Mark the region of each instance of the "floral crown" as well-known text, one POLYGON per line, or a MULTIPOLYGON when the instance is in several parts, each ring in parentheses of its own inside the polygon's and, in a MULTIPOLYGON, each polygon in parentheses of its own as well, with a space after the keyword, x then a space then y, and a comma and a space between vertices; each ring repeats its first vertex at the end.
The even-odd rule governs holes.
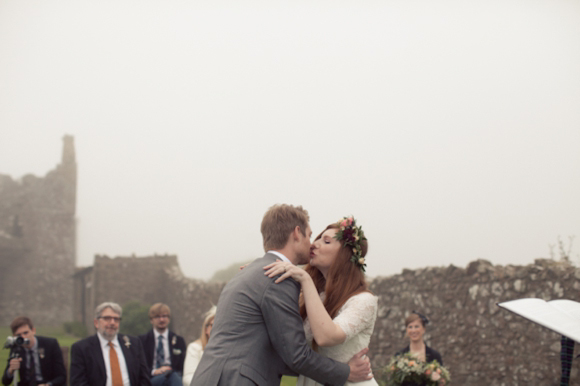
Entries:
POLYGON ((345 217, 338 221, 339 229, 334 237, 335 239, 344 241, 344 245, 352 248, 352 253, 351 262, 360 268, 364 273, 366 265, 365 259, 362 255, 362 243, 366 238, 361 226, 356 226, 356 220, 351 216, 349 217, 345 217))

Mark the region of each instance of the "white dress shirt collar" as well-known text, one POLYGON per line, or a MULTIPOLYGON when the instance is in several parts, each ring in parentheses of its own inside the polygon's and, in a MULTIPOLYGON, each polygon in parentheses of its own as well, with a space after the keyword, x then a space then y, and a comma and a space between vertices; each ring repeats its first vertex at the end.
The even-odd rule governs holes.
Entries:
POLYGON ((155 340, 155 348, 152 367, 152 373, 156 369, 157 359, 157 347, 159 343, 159 336, 163 336, 162 342, 163 342, 164 361, 163 365, 171 365, 171 359, 170 352, 169 348, 170 348, 168 336, 169 329, 167 328, 161 335, 154 327, 153 329, 155 340))
MULTIPOLYGON (((125 358, 121 347, 118 339, 118 335, 116 335, 111 342, 115 351, 117 355, 118 360, 122 378, 124 386, 130 386, 130 380, 125 358)), ((109 345, 109 341, 100 335, 102 334, 97 333, 99 340, 105 365, 107 380, 105 386, 112 386, 112 379, 110 363, 110 356, 109 352, 111 348, 109 345)))
POLYGON ((277 251, 271 250, 266 253, 268 253, 273 254, 277 256, 283 261, 287 262, 292 263, 286 256, 279 252, 277 251))
POLYGON ((168 341, 168 331, 170 330, 166 329, 163 333, 159 333, 154 327, 153 332, 154 330, 154 336, 157 343, 158 339, 158 338, 161 334, 162 337, 163 335, 164 341, 168 341))
MULTIPOLYGON (((97 332, 97 335, 99 339, 101 348, 108 346, 109 341, 104 338, 101 334, 97 332)), ((118 339, 118 335, 115 335, 111 342, 112 342, 115 347, 119 347, 118 339)))

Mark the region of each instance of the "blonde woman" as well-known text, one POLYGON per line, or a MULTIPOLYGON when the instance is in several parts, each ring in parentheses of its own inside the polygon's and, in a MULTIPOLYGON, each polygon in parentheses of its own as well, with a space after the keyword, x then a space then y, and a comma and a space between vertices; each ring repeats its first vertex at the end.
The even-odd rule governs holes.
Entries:
POLYGON ((216 306, 214 306, 204 314, 205 319, 204 320, 201 331, 200 338, 188 345, 184 366, 183 375, 183 386, 190 386, 192 379, 209 339, 213 324, 216 312, 216 306))

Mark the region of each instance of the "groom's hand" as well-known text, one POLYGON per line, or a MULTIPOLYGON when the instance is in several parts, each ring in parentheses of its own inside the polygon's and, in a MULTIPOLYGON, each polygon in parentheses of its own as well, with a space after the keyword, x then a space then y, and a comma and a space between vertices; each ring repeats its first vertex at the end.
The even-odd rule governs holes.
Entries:
POLYGON ((360 382, 366 380, 370 380, 372 377, 370 362, 369 358, 366 355, 369 350, 368 348, 365 348, 351 358, 348 363, 350 370, 348 381, 353 382, 360 382))

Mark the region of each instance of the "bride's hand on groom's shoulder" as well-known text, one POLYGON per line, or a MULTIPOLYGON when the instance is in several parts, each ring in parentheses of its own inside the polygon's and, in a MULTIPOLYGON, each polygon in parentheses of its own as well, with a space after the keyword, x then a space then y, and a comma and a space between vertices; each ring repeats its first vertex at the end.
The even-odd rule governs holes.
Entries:
POLYGON ((276 279, 275 283, 279 283, 286 279, 290 277, 300 283, 301 283, 311 277, 303 269, 296 266, 288 262, 277 260, 277 261, 268 265, 264 267, 265 275, 271 278, 280 275, 280 277, 276 279))

